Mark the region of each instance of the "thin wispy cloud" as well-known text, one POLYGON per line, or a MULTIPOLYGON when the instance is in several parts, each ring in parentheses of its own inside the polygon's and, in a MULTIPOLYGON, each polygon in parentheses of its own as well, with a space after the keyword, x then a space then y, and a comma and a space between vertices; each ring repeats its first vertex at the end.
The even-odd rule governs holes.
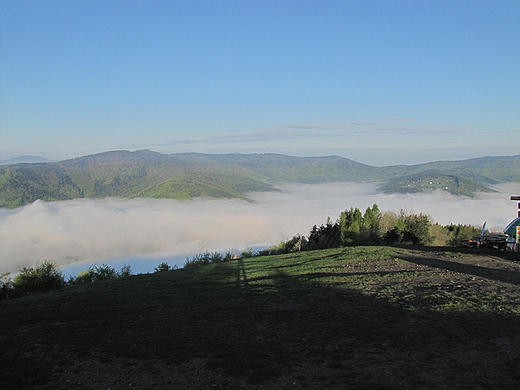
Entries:
POLYGON ((312 130, 342 130, 363 127, 368 127, 379 126, 383 124, 383 122, 380 123, 376 122, 350 121, 340 121, 338 122, 315 122, 295 124, 280 126, 279 129, 312 130))
POLYGON ((148 147, 156 147, 160 148, 183 145, 201 145, 208 144, 212 145, 227 144, 246 144, 277 141, 304 140, 310 140, 318 138, 323 141, 328 139, 337 142, 338 138, 351 142, 361 138, 365 140, 371 138, 390 133, 396 137, 403 135, 409 135, 443 137, 450 133, 448 130, 437 129, 433 130, 429 128, 409 125, 410 119, 406 118, 388 118, 380 122, 360 121, 311 122, 282 125, 265 129, 258 129, 246 132, 219 135, 202 138, 184 139, 176 139, 165 143, 148 145, 148 147))

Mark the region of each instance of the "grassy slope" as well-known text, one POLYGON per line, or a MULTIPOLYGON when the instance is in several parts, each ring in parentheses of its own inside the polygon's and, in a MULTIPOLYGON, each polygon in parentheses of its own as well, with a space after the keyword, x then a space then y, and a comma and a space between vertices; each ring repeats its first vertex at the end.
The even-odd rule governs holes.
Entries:
POLYGON ((246 259, 150 275, 139 275, 92 285, 73 287, 57 292, 0 303, 0 344, 1 358, 0 387, 93 388, 127 389, 131 383, 140 388, 357 388, 413 389, 418 388, 516 388, 520 375, 517 369, 520 358, 520 265, 509 260, 514 254, 433 248, 358 247, 246 259))

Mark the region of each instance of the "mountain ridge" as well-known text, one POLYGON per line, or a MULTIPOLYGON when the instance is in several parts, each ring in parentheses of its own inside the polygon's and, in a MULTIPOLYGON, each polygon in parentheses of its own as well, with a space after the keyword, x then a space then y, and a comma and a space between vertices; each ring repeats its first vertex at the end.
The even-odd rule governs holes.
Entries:
POLYGON ((54 161, 38 156, 30 155, 26 155, 24 156, 20 156, 4 160, 0 160, 0 165, 5 165, 23 163, 43 163, 52 162, 54 161))
POLYGON ((52 201, 85 198, 122 197, 126 198, 147 197, 151 198, 188 199, 196 197, 237 198, 248 200, 246 193, 260 191, 273 191, 276 185, 287 183, 301 183, 312 184, 336 182, 383 182, 379 189, 384 192, 419 192, 440 189, 456 195, 473 196, 480 191, 492 191, 489 186, 504 182, 520 182, 520 156, 485 157, 453 161, 437 161, 423 164, 376 167, 338 156, 299 157, 271 153, 244 154, 240 153, 222 154, 184 153, 166 154, 145 149, 136 151, 115 150, 54 162, 20 163, 0 166, 0 207, 14 208, 39 200, 52 201), (415 175, 419 175, 421 180, 415 180, 415 175))

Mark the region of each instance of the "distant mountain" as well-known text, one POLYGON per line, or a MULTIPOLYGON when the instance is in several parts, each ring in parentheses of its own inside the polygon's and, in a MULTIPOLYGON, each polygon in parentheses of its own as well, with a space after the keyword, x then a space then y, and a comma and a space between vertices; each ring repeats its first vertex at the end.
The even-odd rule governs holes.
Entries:
POLYGON ((82 198, 122 197, 129 198, 141 197, 156 198, 189 199, 194 197, 239 198, 246 199, 245 193, 255 191, 269 191, 275 189, 270 185, 251 178, 244 174, 237 174, 232 170, 223 170, 218 168, 191 166, 171 155, 166 155, 145 150, 136 152, 120 151, 107 152, 53 163, 20 164, 0 166, 0 207, 12 208, 31 203, 39 199, 49 201, 82 198))
POLYGON ((384 175, 379 168, 359 163, 349 159, 337 156, 317 157, 298 157, 276 154, 229 154, 217 155, 193 153, 171 155, 191 165, 208 166, 239 167, 258 174, 260 178, 274 184, 287 183, 306 183, 310 184, 330 182, 359 181, 363 182, 380 180, 384 179, 384 175))
POLYGON ((153 198, 188 199, 196 197, 233 198, 247 199, 247 193, 255 191, 273 191, 275 184, 287 183, 362 182, 382 181, 381 192, 414 192, 441 189, 457 195, 473 196, 477 191, 490 191, 489 185, 504 182, 520 182, 520 156, 506 157, 486 157, 468 160, 437 162, 407 166, 374 167, 336 156, 320 157, 297 157, 274 154, 202 154, 198 153, 164 154, 146 150, 132 152, 121 150, 101 153, 57 162, 37 163, 22 163, 0 166, 0 207, 18 207, 40 199, 48 201, 87 198, 121 197, 128 198, 144 197, 153 198))
POLYGON ((13 158, 6 160, 0 160, 0 165, 16 164, 21 163, 44 163, 51 162, 51 160, 46 159, 42 157, 29 155, 30 156, 22 156, 13 158))

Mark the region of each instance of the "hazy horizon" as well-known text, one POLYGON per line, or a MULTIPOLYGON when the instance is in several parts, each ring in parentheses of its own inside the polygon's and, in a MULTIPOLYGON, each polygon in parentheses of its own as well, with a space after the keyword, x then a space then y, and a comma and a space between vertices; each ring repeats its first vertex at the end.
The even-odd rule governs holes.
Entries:
POLYGON ((186 201, 142 199, 129 200, 112 198, 95 200, 80 199, 56 202, 38 202, 12 210, 0 209, 0 272, 14 272, 43 260, 54 261, 74 275, 94 263, 102 262, 118 265, 129 263, 135 272, 151 272, 161 261, 182 265, 186 256, 207 251, 243 250, 247 248, 274 245, 297 234, 307 235, 312 227, 326 222, 328 216, 335 220, 343 210, 353 207, 364 209, 377 203, 382 211, 405 211, 430 215, 434 221, 444 225, 452 223, 471 224, 479 227, 486 221, 488 228, 501 230, 516 217, 516 203, 509 200, 510 195, 520 193, 520 184, 502 184, 495 187, 499 193, 479 193, 476 198, 457 197, 441 191, 425 194, 376 194, 376 184, 346 183, 331 183, 315 185, 293 184, 278 187, 279 192, 251 193, 254 203, 236 199, 197 199, 186 201))

